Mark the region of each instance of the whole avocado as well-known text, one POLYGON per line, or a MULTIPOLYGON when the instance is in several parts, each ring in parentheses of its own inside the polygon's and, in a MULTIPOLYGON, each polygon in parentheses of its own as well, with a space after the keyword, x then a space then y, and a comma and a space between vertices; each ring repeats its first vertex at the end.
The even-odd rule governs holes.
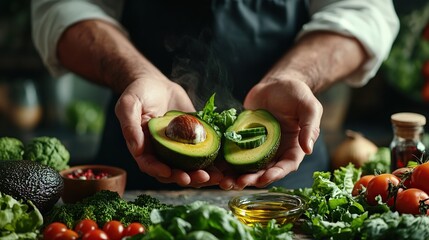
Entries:
POLYGON ((58 171, 48 166, 29 160, 6 160, 4 161, 0 161, 0 192, 10 195, 16 199, 21 199, 31 201, 39 210, 43 214, 50 210, 57 203, 62 193, 64 185, 63 180, 58 171))

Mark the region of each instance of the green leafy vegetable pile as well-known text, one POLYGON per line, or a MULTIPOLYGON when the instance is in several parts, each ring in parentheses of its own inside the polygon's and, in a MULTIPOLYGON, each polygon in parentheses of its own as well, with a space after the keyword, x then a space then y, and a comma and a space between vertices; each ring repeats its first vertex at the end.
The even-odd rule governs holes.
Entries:
POLYGON ((220 207, 201 201, 197 201, 186 205, 181 205, 166 209, 152 211, 151 216, 151 220, 153 224, 146 235, 142 236, 136 236, 130 239, 140 239, 144 240, 155 239, 161 239, 170 240, 179 239, 207 240, 230 239, 251 240, 256 239, 260 240, 279 239, 292 239, 293 233, 291 232, 292 224, 278 226, 273 219, 265 228, 259 225, 252 227, 243 224, 228 211, 220 207))
POLYGON ((38 230, 43 223, 43 218, 39 210, 29 201, 28 204, 18 201, 9 195, 3 194, 0 191, 0 240, 10 240, 19 239, 23 240, 30 239, 37 239, 39 231, 38 230))
POLYGON ((307 199, 308 205, 302 225, 302 230, 307 234, 312 236, 317 239, 408 239, 429 239, 429 216, 420 215, 402 214, 391 211, 389 207, 378 198, 378 205, 374 206, 369 206, 364 200, 362 195, 353 197, 351 193, 355 182, 359 179, 362 173, 362 168, 356 168, 351 164, 345 167, 335 170, 333 174, 329 172, 315 172, 313 176, 314 180, 312 188, 308 188, 291 190, 277 187, 270 190, 271 191, 287 192, 299 195, 307 199))
POLYGON ((162 203, 157 199, 145 194, 140 195, 133 201, 128 201, 120 197, 118 193, 106 190, 103 190, 91 196, 82 200, 82 201, 72 204, 57 205, 49 212, 45 218, 46 225, 53 222, 61 222, 65 224, 70 228, 73 228, 78 221, 88 218, 96 221, 99 226, 103 226, 107 222, 111 220, 117 220, 126 225, 132 222, 139 222, 146 226, 151 225, 150 218, 150 214, 153 209, 163 209, 168 208, 171 206, 162 203))
POLYGON ((18 139, 11 137, 3 137, 1 138, 0 139, 0 160, 21 160, 23 159, 24 149, 24 144, 18 139))

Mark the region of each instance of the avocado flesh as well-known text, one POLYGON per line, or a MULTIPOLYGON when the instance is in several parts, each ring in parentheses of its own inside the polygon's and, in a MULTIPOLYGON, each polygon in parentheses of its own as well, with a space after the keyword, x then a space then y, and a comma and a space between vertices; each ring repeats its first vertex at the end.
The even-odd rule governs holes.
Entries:
POLYGON ((30 160, 4 160, 0 162, 0 192, 10 195, 16 199, 31 201, 37 208, 43 214, 49 211, 58 201, 62 194, 64 185, 62 177, 57 171, 50 167, 30 160))
POLYGON ((210 165, 215 159, 219 151, 221 144, 221 140, 212 127, 202 120, 198 119, 202 124, 207 134, 206 138, 203 142, 195 144, 184 143, 176 141, 166 136, 165 131, 170 121, 176 117, 185 113, 178 111, 170 111, 163 115, 165 116, 150 119, 148 124, 150 132, 152 136, 156 154, 159 159, 171 167, 188 171, 203 169, 210 165))
POLYGON ((232 141, 226 139, 223 147, 225 160, 237 171, 242 172, 255 172, 266 167, 274 158, 279 146, 281 137, 281 128, 279 123, 275 117, 266 110, 259 109, 257 110, 246 110, 239 114, 239 115, 233 124, 225 131, 234 131, 236 132, 244 129, 262 126, 266 128, 267 132, 266 141, 261 145, 255 148, 249 149, 240 148, 237 144, 232 141))

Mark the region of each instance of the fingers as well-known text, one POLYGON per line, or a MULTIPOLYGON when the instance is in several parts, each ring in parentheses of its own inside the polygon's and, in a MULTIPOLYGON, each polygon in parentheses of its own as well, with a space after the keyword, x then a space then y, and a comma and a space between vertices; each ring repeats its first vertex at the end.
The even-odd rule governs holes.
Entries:
POLYGON ((122 95, 118 101, 115 107, 115 112, 117 116, 121 126, 122 132, 126 142, 128 148, 130 152, 133 156, 135 158, 143 153, 144 136, 141 125, 142 124, 141 119, 141 105, 139 101, 136 96, 130 95, 122 95))
POLYGON ((299 124, 300 128, 299 137, 299 143, 302 149, 306 154, 312 154, 314 144, 318 138, 320 134, 320 125, 323 112, 323 108, 320 102, 313 96, 314 100, 308 102, 311 104, 302 104, 303 108, 299 112, 299 124))

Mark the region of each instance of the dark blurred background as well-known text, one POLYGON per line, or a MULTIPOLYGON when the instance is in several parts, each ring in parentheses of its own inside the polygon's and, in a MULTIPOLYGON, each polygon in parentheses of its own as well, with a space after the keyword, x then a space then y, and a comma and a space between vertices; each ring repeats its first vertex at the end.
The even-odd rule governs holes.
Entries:
MULTIPOLYGON (((0 137, 9 136, 18 138, 25 142, 33 137, 45 135, 59 138, 71 152, 71 165, 90 160, 94 156, 99 144, 101 129, 104 123, 103 112, 110 94, 107 90, 89 83, 78 77, 71 74, 55 79, 49 75, 34 48, 31 37, 30 14, 30 3, 25 0, 1 0, 0 5, 0 137)), ((429 117, 429 97, 423 92, 425 81, 418 64, 421 66, 422 59, 429 60, 429 43, 416 43, 407 49, 402 46, 403 42, 416 42, 421 35, 421 32, 410 32, 406 26, 406 31, 400 33, 396 49, 400 49, 379 72, 366 86, 359 88, 351 88, 344 84, 338 84, 319 96, 324 106, 325 111, 322 126, 331 151, 345 138, 344 133, 346 129, 358 131, 379 146, 388 146, 393 136, 390 121, 390 115, 395 112, 408 111, 417 112, 429 117), (413 60, 416 54, 419 61, 413 60)), ((398 15, 408 24, 412 24, 414 31, 421 30, 428 23, 429 11, 425 0, 412 0, 408 1, 394 1, 398 15)))

